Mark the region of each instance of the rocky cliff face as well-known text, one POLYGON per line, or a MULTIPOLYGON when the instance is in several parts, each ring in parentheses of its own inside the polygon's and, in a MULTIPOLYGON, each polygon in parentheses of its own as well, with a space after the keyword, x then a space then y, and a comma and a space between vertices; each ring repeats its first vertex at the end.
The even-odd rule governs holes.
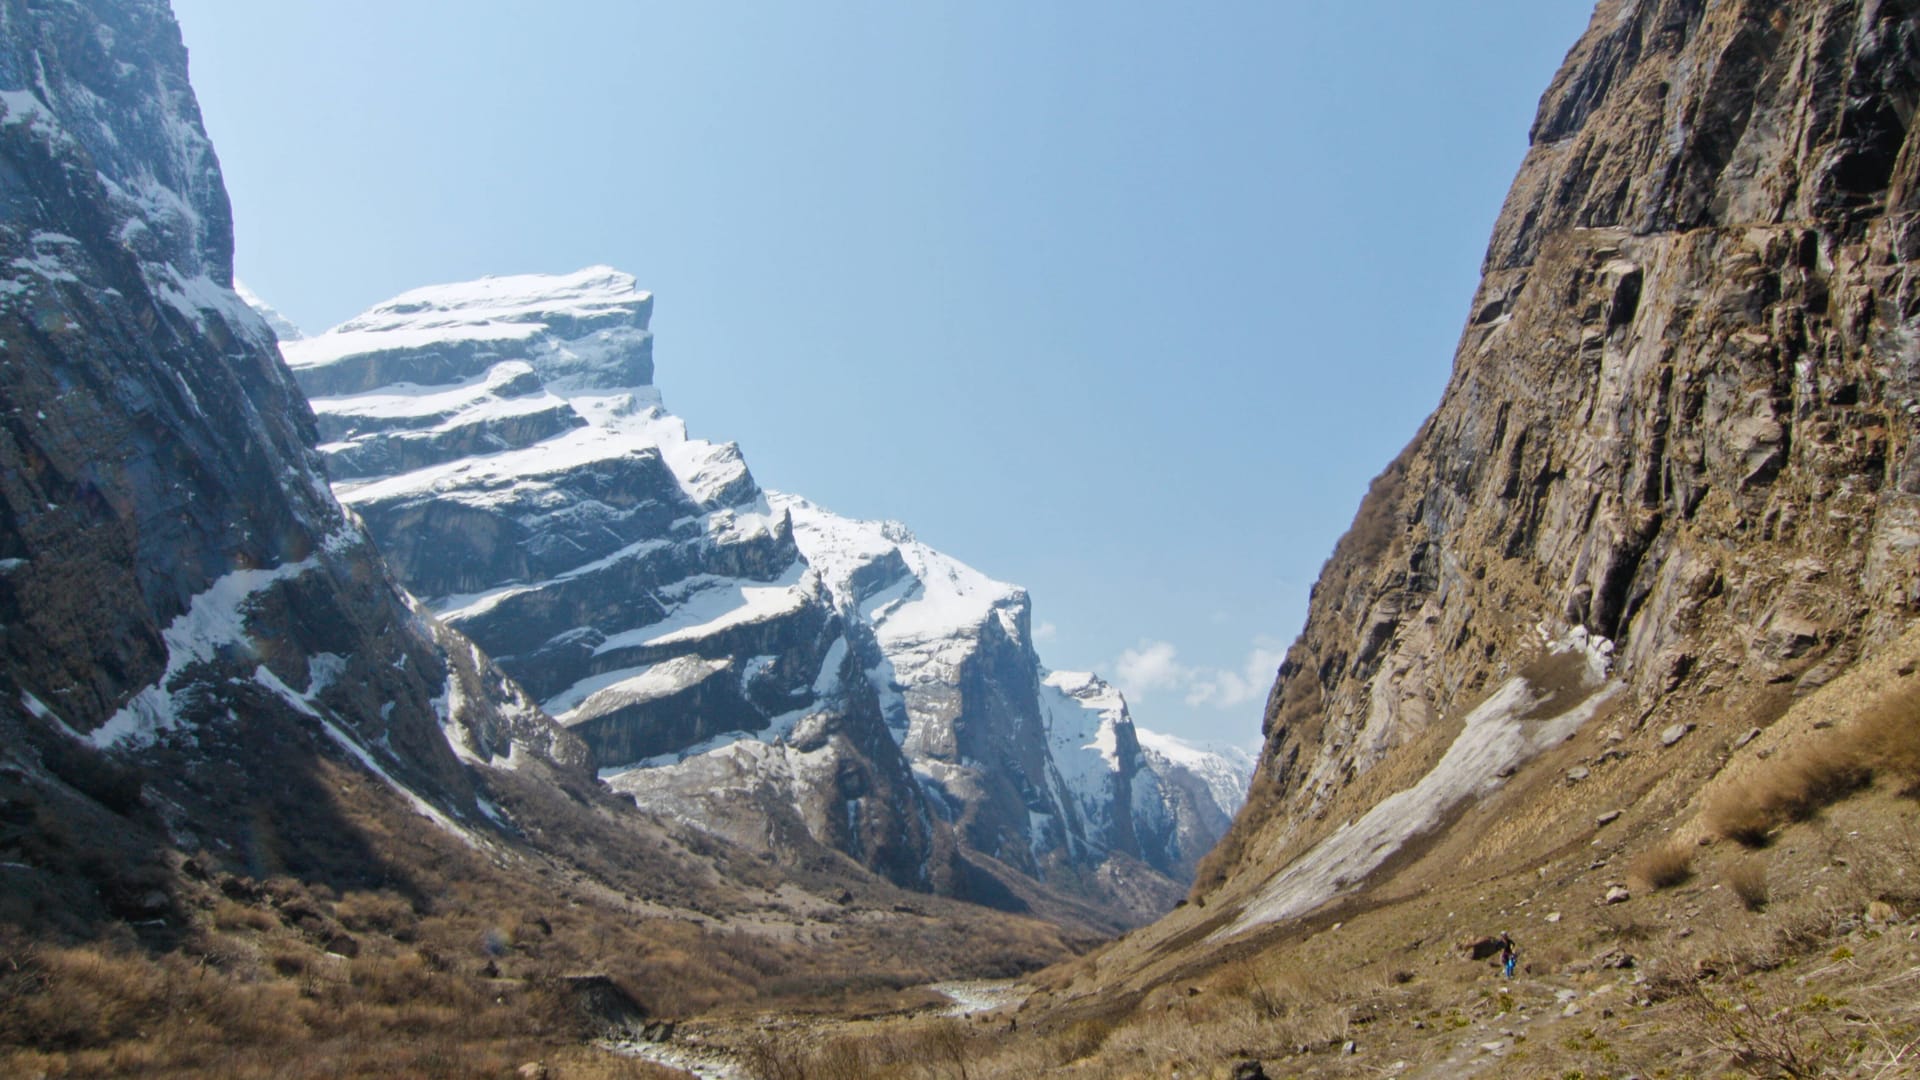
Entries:
POLYGON ((850 520, 793 495, 778 494, 772 504, 789 514, 801 552, 822 576, 846 622, 858 663, 924 787, 973 848, 1045 880, 1090 876, 1100 891, 1134 897, 1141 913, 1162 905, 1169 879, 1186 880, 1198 858, 1217 840, 1244 793, 1244 780, 1224 758, 1138 731, 1120 693, 1091 673, 1047 672, 1031 643, 1029 595, 918 541, 903 523, 850 520), (1158 739, 1166 754, 1143 751, 1142 738, 1158 739), (1199 775, 1209 769, 1221 783, 1211 787, 1199 775))
POLYGON ((1164 788, 1139 750, 1119 695, 1086 677, 1071 695, 1047 685, 1029 640, 1027 596, 917 542, 899 525, 848 521, 794 497, 763 494, 736 447, 691 439, 653 387, 649 298, 624 274, 598 267, 572 275, 499 278, 409 292, 323 334, 282 344, 312 403, 337 495, 367 522, 404 582, 446 621, 495 655, 592 753, 603 778, 647 808, 696 820, 740 842, 786 856, 808 839, 881 870, 898 883, 965 894, 980 887, 969 857, 1106 902, 1122 894, 1139 915, 1173 902, 1168 873, 1187 873, 1230 812, 1204 784, 1164 788))
POLYGON ((787 851, 809 837, 909 885, 928 887, 936 870, 932 820, 863 680, 847 678, 844 630, 819 580, 798 556, 786 517, 770 509, 735 446, 690 439, 653 388, 649 298, 624 274, 598 267, 572 275, 498 278, 407 293, 323 334, 282 344, 293 371, 312 399, 335 490, 379 539, 401 580, 451 625, 486 648, 588 748, 603 777, 704 758, 699 783, 664 794, 630 780, 620 785, 661 811, 695 818, 744 844, 787 851))
POLYGON ((509 757, 563 772, 584 765, 584 754, 483 658, 412 611, 369 543, 328 492, 309 408, 278 357, 270 332, 232 291, 230 217, 218 166, 200 125, 177 27, 159 0, 34 3, 0 2, 0 393, 0 707, 9 778, 44 793, 65 791, 106 767, 85 765, 96 750, 149 764, 147 793, 116 800, 121 810, 160 813, 177 841, 248 859, 270 846, 281 866, 299 862, 299 844, 263 841, 277 808, 318 799, 304 813, 324 817, 326 802, 301 764, 317 751, 354 759, 404 790, 422 812, 456 832, 481 819, 483 801, 462 761, 509 757))
POLYGON ((1542 101, 1525 164, 1499 219, 1448 390, 1435 413, 1373 487, 1316 586, 1306 628, 1291 650, 1266 709, 1266 746, 1250 804, 1199 886, 1271 891, 1274 870, 1345 829, 1383 798, 1434 775, 1517 683, 1503 716, 1566 717, 1615 692, 1608 735, 1630 753, 1648 726, 1688 712, 1743 721, 1771 692, 1809 690, 1898 633, 1920 612, 1920 292, 1912 269, 1920 243, 1920 157, 1909 124, 1920 90, 1920 10, 1910 3, 1606 0, 1542 101))

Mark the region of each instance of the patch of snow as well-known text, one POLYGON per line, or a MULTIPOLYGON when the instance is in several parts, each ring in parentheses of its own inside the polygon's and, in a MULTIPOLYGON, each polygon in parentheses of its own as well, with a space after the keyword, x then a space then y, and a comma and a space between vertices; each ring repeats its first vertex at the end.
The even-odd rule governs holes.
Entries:
POLYGON ((1279 871, 1234 923, 1211 936, 1217 940, 1263 924, 1301 916, 1359 884, 1411 839, 1437 826, 1451 810, 1466 800, 1487 794, 1502 784, 1501 776, 1541 750, 1566 740, 1622 688, 1620 683, 1605 680, 1606 666, 1612 643, 1581 634, 1562 642, 1558 651, 1578 650, 1587 661, 1587 697, 1558 715, 1547 719, 1522 719, 1551 695, 1520 676, 1512 677, 1466 717, 1464 727, 1441 760, 1415 784, 1381 801, 1362 817, 1343 826, 1279 871))
MULTIPOLYGON (((476 850, 483 845, 471 832, 391 775, 368 750, 344 731, 329 717, 320 712, 314 699, 327 682, 310 662, 309 679, 312 689, 305 693, 294 690, 264 665, 257 666, 252 680, 272 692, 298 711, 319 722, 324 733, 341 748, 408 802, 414 811, 476 850)), ((339 658, 330 654, 320 654, 315 659, 326 657, 319 667, 322 672, 332 669, 339 658)))
POLYGON ((991 981, 955 981, 929 984, 927 988, 947 997, 953 1004, 942 1011, 941 1016, 964 1017, 1020 1004, 1033 992, 1033 986, 1023 983, 991 981))
POLYGON ((304 335, 294 323, 248 288, 243 282, 236 278, 234 284, 234 290, 240 299, 259 314, 280 341, 300 340, 304 335))
POLYGON ((224 575, 191 600, 187 611, 175 617, 162 634, 169 654, 166 670, 156 682, 139 693, 89 736, 89 741, 100 749, 149 743, 162 731, 171 730, 178 724, 169 687, 174 678, 192 663, 211 661, 222 646, 248 641, 245 607, 254 596, 280 582, 304 574, 319 564, 312 558, 270 569, 237 570, 224 575))
POLYGON ((56 725, 62 731, 73 738, 84 738, 54 712, 40 699, 29 691, 21 690, 20 701, 30 714, 43 721, 56 725))
POLYGON ((689 654, 655 664, 600 674, 575 684, 542 705, 546 711, 563 725, 573 725, 631 705, 640 704, 678 693, 732 667, 733 660, 725 658, 709 660, 689 654))
POLYGON ((158 297, 180 312, 197 326, 205 327, 207 313, 216 314, 229 326, 256 334, 260 339, 271 340, 272 332, 263 318, 231 289, 216 282, 205 272, 188 278, 169 265, 156 270, 149 263, 147 276, 158 297))
POLYGON ((978 627, 999 608, 1010 603, 1024 603, 1026 595, 1023 589, 991 578, 972 567, 914 539, 912 533, 897 522, 856 520, 840 516, 796 495, 768 491, 767 498, 774 511, 790 514, 796 542, 844 611, 858 610, 869 618, 883 644, 923 641, 978 627), (859 597, 853 583, 856 573, 893 552, 898 554, 912 578, 894 583, 884 596, 859 597))
POLYGON ((813 595, 802 580, 806 568, 797 562, 780 581, 770 584, 747 584, 738 579, 704 578, 677 603, 667 617, 650 625, 610 636, 594 649, 596 656, 635 645, 660 646, 700 641, 735 627, 787 617, 804 609, 813 595))

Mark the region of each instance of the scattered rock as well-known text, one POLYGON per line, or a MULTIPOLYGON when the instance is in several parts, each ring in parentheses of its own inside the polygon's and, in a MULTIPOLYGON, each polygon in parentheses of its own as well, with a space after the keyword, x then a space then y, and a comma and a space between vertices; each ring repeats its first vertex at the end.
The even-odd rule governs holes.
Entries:
POLYGON ((1875 900, 1868 905, 1865 912, 1865 920, 1870 923, 1899 923, 1900 915, 1897 909, 1885 901, 1875 900))
POLYGON ((1761 734, 1761 728, 1755 727, 1750 729, 1737 738, 1733 745, 1733 749, 1737 750, 1743 748, 1750 743, 1761 734))
POLYGON ((1622 815, 1622 811, 1618 810, 1611 810, 1598 815, 1595 820, 1596 827, 1603 827, 1610 824, 1619 819, 1622 815))
POLYGON ((1257 1060, 1245 1060, 1236 1064, 1232 1076, 1232 1080, 1269 1080, 1261 1062, 1257 1060))
POLYGON ((1544 917, 1544 921, 1550 924, 1555 924, 1561 921, 1562 915, 1560 912, 1556 911, 1548 914, 1544 917))
POLYGON ((1614 948, 1600 954, 1593 958, 1592 964, 1596 970, 1633 970, 1637 964, 1636 958, 1623 950, 1614 948))
POLYGON ((1347 1040, 1342 1047, 1342 1054, 1347 1055, 1356 1055, 1358 1052, 1357 1042, 1353 1040, 1347 1040))
POLYGON ((1588 779, 1591 774, 1590 770, 1586 767, 1582 766, 1576 766, 1567 770, 1566 775, 1568 782, 1575 783, 1588 779))
POLYGON ((1660 736, 1662 746, 1672 746, 1682 739, 1696 727, 1691 723, 1676 723, 1663 730, 1660 736))
POLYGON ((537 1061, 523 1063, 516 1071, 515 1075, 523 1080, 549 1080, 550 1072, 545 1064, 537 1061))
POLYGON ((1609 905, 1623 903, 1631 899, 1631 892, 1623 885, 1614 885, 1608 888, 1603 901, 1609 905))

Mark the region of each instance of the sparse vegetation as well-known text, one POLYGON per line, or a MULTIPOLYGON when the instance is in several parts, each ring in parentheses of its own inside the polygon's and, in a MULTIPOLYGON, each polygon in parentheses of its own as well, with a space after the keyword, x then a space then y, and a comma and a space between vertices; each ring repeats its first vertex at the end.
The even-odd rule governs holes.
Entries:
POLYGON ((524 831, 553 835, 544 846, 559 857, 471 849, 362 776, 325 764, 315 790, 364 846, 327 842, 298 820, 279 822, 273 834, 277 864, 301 867, 259 879, 201 857, 127 859, 102 840, 111 830, 0 831, 0 858, 32 866, 8 879, 10 901, 0 906, 0 1077, 510 1075, 521 1063, 547 1061, 554 1077, 658 1077, 672 1073, 588 1044, 614 1020, 585 1000, 568 978, 603 974, 649 1017, 675 1018, 747 1004, 854 1008, 899 989, 954 974, 997 976, 1066 955, 1058 928, 958 906, 938 919, 890 916, 861 922, 840 906, 817 912, 813 919, 835 948, 739 929, 726 920, 655 915, 635 902, 640 895, 681 909, 790 919, 751 888, 807 874, 742 862, 714 885, 715 851, 691 854, 639 817, 528 783, 526 792, 493 791, 524 831), (61 872, 135 913, 164 915, 164 937, 126 921, 94 924, 61 918, 59 892, 12 895, 12 880, 58 881, 61 872))

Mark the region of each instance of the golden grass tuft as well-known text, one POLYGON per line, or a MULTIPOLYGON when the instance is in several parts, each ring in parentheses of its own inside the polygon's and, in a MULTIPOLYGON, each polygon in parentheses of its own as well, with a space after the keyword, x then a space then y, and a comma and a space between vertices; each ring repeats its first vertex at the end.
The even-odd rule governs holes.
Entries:
POLYGON ((1820 809, 1864 787, 1872 778, 1872 770, 1859 750, 1833 737, 1797 747, 1755 771, 1746 784, 1722 793, 1707 810, 1706 826, 1718 835, 1750 847, 1765 847, 1773 830, 1792 822, 1808 820, 1820 809))
POLYGON ((1852 726, 1861 754, 1877 770, 1902 784, 1901 793, 1909 796, 1920 795, 1920 681, 1910 678, 1901 687, 1881 697, 1857 716, 1852 726))
POLYGON ((1845 798, 1882 776, 1900 783, 1902 795, 1920 796, 1920 682, 1908 681, 1878 697, 1855 715, 1850 723, 1790 749, 1757 769, 1742 786, 1722 793, 1708 809, 1704 820, 1713 833, 1751 847, 1764 847, 1773 831, 1792 822, 1807 820, 1824 807, 1845 798))
POLYGON ((1748 911, 1759 912, 1766 907, 1770 899, 1770 892, 1766 867, 1762 859, 1751 857, 1733 863, 1724 872, 1723 881, 1748 911))
POLYGON ((1636 856, 1629 865, 1629 879, 1646 888, 1655 890, 1673 887, 1684 883, 1692 877, 1693 846, 1677 840, 1669 840, 1636 856))

